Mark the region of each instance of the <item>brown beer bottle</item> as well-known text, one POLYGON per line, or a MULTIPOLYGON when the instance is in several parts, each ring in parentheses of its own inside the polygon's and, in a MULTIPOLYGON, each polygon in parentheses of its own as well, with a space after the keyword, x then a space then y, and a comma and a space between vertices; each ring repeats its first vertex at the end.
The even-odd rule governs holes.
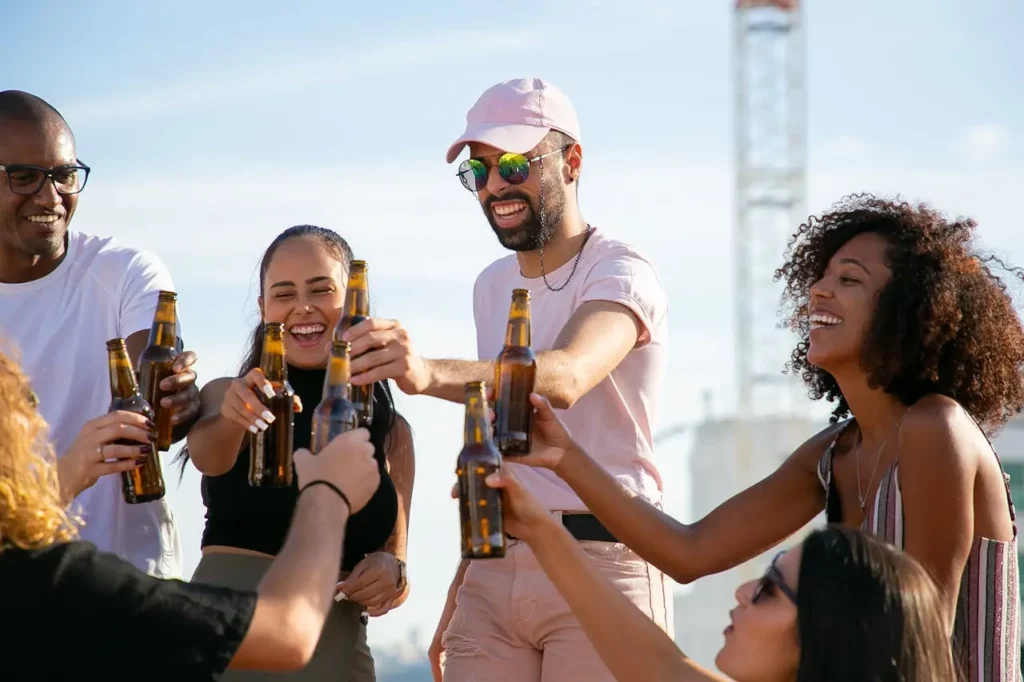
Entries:
POLYGON ((141 393, 156 415, 157 445, 159 451, 168 451, 172 444, 172 409, 161 407, 161 399, 169 394, 159 387, 161 381, 173 374, 172 365, 177 357, 176 316, 176 293, 168 291, 160 291, 147 346, 140 355, 138 373, 141 393))
MULTIPOLYGON (((350 267, 343 312, 342 316, 336 326, 333 335, 334 341, 341 341, 344 333, 349 329, 369 317, 369 303, 367 265, 364 260, 353 260, 350 267)), ((351 386, 350 399, 360 415, 360 425, 368 427, 373 420, 373 385, 351 386)))
POLYGON ((530 293, 524 289, 513 290, 504 347, 497 357, 495 375, 495 441, 499 450, 506 456, 529 455, 532 443, 531 433, 533 409, 529 397, 534 388, 536 371, 536 357, 531 348, 530 293))
POLYGON ((249 482, 251 486, 271 488, 291 486, 293 479, 293 464, 294 391, 288 382, 283 335, 284 323, 266 323, 261 362, 261 369, 274 391, 274 398, 269 398, 260 391, 255 392, 265 407, 273 415, 274 420, 265 431, 259 430, 254 434, 250 434, 250 459, 249 482))
MULTIPOLYGON (((108 361, 111 392, 111 401, 108 412, 125 411, 141 414, 153 422, 155 416, 151 407, 139 391, 131 361, 128 355, 124 338, 117 338, 107 341, 108 361)), ((131 504, 148 502, 161 499, 165 493, 165 489, 160 460, 155 440, 150 440, 151 451, 144 454, 141 463, 134 469, 121 473, 123 497, 126 503, 131 504)), ((140 442, 130 439, 119 439, 114 444, 140 446, 140 442)))
POLYGON ((468 559, 499 558, 505 555, 501 491, 486 485, 485 478, 501 468, 502 457, 491 438, 485 382, 470 382, 465 385, 465 427, 464 446, 457 459, 457 469, 461 530, 462 557, 468 559))
POLYGON ((322 399, 315 409, 312 417, 311 452, 316 455, 334 438, 342 433, 359 428, 359 414, 350 400, 350 343, 334 340, 332 345, 327 374, 323 389, 322 399))

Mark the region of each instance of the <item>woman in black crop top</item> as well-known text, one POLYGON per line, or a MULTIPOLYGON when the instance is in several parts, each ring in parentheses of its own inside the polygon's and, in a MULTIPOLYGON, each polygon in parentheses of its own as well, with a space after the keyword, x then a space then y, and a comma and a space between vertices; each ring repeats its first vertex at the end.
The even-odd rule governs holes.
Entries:
MULTIPOLYGON (((282 545, 296 503, 297 489, 259 489, 248 486, 248 431, 267 427, 263 416, 248 407, 262 408, 255 395, 265 380, 259 370, 265 321, 284 322, 288 379, 302 405, 294 420, 294 448, 309 447, 313 408, 320 402, 333 328, 341 315, 352 249, 338 234, 323 228, 303 225, 287 229, 270 244, 260 264, 260 320, 238 378, 224 377, 210 382, 202 389, 202 417, 188 434, 187 448, 181 453, 203 473, 202 491, 207 521, 202 541, 203 556, 191 580, 246 589, 256 587, 282 545)), ((381 485, 367 505, 348 520, 336 607, 332 609, 312 663, 300 672, 280 675, 284 680, 375 680, 373 660, 366 643, 366 616, 379 616, 400 605, 408 594, 404 562, 414 469, 413 439, 407 422, 396 413, 390 391, 384 382, 374 385, 375 413, 370 430, 381 475, 381 485)), ((249 673, 229 672, 223 680, 249 680, 249 673)))

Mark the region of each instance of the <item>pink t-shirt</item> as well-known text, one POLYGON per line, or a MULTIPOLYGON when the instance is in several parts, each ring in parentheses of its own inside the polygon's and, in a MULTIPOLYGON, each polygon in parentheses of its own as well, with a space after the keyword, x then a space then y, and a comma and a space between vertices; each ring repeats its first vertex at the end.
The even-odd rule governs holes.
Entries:
MULTIPOLYGON (((515 254, 492 263, 478 276, 474 289, 474 309, 479 359, 495 359, 503 347, 512 290, 519 287, 531 291, 532 342, 535 353, 552 349, 561 330, 581 304, 590 301, 608 301, 622 304, 635 314, 644 327, 636 347, 605 378, 567 410, 556 410, 576 441, 624 486, 654 504, 661 500, 662 481, 653 459, 653 429, 667 342, 667 297, 651 262, 630 245, 608 238, 595 228, 585 246, 576 271, 568 286, 558 292, 549 291, 541 278, 529 279, 522 277, 515 254)), ((512 463, 512 458, 506 459, 522 482, 552 510, 583 511, 587 508, 569 486, 552 472, 512 463)), ((573 259, 547 276, 553 287, 563 284, 574 266, 573 259)))

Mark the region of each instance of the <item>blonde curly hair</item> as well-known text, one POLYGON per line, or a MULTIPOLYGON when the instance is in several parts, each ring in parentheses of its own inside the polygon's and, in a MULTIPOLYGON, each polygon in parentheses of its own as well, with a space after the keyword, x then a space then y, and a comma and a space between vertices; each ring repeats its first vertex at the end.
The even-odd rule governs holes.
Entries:
POLYGON ((49 443, 47 424, 36 409, 38 401, 18 363, 0 348, 0 551, 11 545, 25 549, 32 549, 74 539, 81 521, 67 514, 61 499, 55 455, 49 443))

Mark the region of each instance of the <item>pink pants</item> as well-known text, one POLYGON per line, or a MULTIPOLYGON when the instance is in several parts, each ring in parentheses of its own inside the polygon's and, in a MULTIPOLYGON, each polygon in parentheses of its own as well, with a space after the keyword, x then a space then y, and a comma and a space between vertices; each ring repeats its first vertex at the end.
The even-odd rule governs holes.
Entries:
MULTIPOLYGON (((444 682, 570 682, 577 680, 592 682, 614 681, 566 603, 543 571, 529 547, 524 542, 511 540, 504 558, 472 561, 456 596, 456 609, 442 639, 444 682)), ((671 635, 671 595, 664 576, 623 544, 596 542, 581 542, 582 547, 594 563, 634 604, 671 635)))

